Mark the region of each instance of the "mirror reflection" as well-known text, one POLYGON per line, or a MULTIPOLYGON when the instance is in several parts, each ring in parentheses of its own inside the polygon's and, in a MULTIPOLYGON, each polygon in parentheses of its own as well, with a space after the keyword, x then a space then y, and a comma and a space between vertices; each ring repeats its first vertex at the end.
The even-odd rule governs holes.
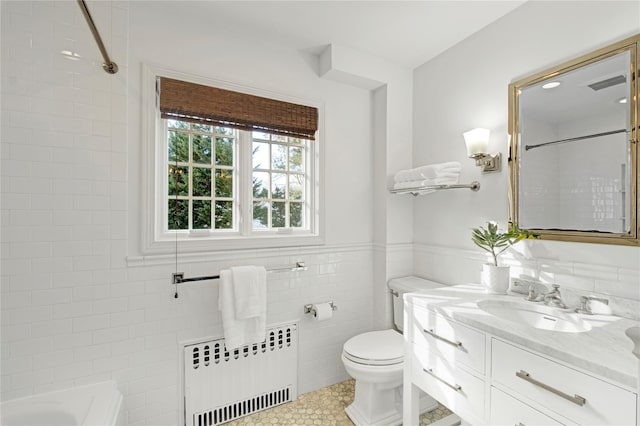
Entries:
POLYGON ((510 86, 512 154, 511 162, 512 170, 512 221, 522 229, 541 230, 547 238, 586 241, 591 237, 605 238, 601 242, 624 243, 616 238, 637 239, 636 212, 637 208, 636 187, 637 172, 636 151, 634 142, 636 121, 635 94, 637 89, 633 76, 636 37, 633 43, 613 46, 609 51, 603 50, 565 65, 514 83, 510 86))

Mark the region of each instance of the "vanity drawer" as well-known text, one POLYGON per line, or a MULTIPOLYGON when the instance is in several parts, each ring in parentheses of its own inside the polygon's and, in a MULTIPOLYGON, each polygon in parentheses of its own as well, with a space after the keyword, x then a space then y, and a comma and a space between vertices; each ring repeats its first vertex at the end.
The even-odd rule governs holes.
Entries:
POLYGON ((549 417, 498 389, 491 387, 491 402, 490 419, 489 424, 493 426, 511 426, 515 425, 520 426, 533 426, 542 425, 555 426, 564 424, 549 417))
POLYGON ((483 424, 485 403, 484 390, 484 381, 456 366, 452 361, 431 352, 419 345, 412 345, 412 369, 413 383, 470 424, 483 424))
POLYGON ((427 346, 431 351, 437 351, 448 360, 465 365, 480 373, 485 373, 485 334, 467 327, 426 309, 415 307, 413 325, 413 341, 418 344, 427 346))
POLYGON ((636 395, 609 383, 496 339, 492 339, 492 376, 493 380, 546 407, 550 410, 583 425, 636 425, 636 395))

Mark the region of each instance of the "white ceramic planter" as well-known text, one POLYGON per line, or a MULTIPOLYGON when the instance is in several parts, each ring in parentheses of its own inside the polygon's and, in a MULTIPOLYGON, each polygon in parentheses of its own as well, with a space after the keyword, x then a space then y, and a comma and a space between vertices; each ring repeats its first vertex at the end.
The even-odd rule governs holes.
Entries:
POLYGON ((481 276, 481 283, 487 293, 498 294, 506 294, 509 287, 510 271, 510 266, 496 266, 492 264, 483 264, 483 268, 481 276))

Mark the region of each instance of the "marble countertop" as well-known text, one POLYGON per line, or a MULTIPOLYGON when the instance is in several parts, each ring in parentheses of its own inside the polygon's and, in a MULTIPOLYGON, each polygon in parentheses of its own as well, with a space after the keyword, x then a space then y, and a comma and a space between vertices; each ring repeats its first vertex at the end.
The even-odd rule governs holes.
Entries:
POLYGON ((578 333, 558 332, 538 329, 528 325, 506 320, 488 313, 478 307, 477 301, 490 299, 519 302, 523 302, 524 294, 502 295, 487 294, 481 286, 472 284, 437 288, 420 293, 405 293, 405 301, 428 309, 472 327, 555 358, 566 363, 603 377, 636 390, 638 385, 639 361, 632 353, 635 344, 624 333, 629 327, 638 326, 639 322, 617 316, 573 314, 577 315, 592 326, 591 330, 578 333))

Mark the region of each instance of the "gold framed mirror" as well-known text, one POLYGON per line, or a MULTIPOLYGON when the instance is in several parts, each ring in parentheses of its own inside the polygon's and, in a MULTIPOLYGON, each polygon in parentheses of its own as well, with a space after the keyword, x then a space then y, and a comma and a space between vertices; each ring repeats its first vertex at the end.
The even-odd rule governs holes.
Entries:
POLYGON ((628 245, 640 245, 638 185, 638 88, 637 79, 639 34, 546 70, 509 84, 509 124, 510 222, 517 227, 538 233, 542 239, 628 245))

